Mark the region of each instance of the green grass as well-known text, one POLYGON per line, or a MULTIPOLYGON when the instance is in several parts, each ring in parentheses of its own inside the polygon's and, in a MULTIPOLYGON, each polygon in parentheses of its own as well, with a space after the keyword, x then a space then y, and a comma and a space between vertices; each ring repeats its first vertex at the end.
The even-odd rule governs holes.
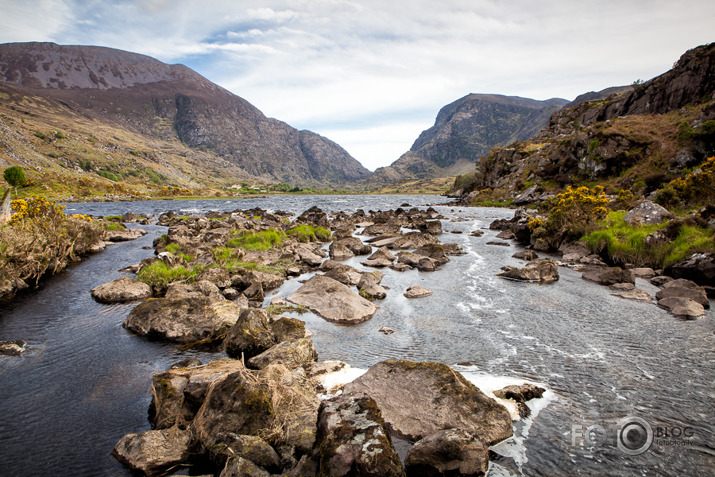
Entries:
POLYGON ((162 288, 166 288, 170 283, 177 282, 191 282, 195 280, 197 276, 204 270, 204 267, 198 265, 191 268, 187 268, 181 265, 173 267, 169 267, 163 261, 156 261, 141 269, 138 274, 138 279, 143 282, 153 287, 162 288))
POLYGON ((283 232, 273 229, 256 232, 248 232, 232 238, 227 241, 226 246, 234 248, 243 248, 247 250, 269 250, 277 246, 280 246, 285 235, 283 232))
POLYGON ((602 228, 584 236, 582 240, 588 248, 597 253, 606 252, 615 262, 623 264, 630 263, 639 266, 649 266, 655 268, 665 267, 678 262, 693 253, 715 250, 715 244, 712 231, 689 225, 681 226, 674 240, 651 244, 646 244, 646 237, 656 231, 667 227, 667 223, 632 226, 624 220, 625 211, 613 211, 599 224, 602 228))
POLYGON ((310 225, 302 224, 285 231, 287 235, 295 238, 300 242, 312 242, 317 241, 326 242, 330 240, 331 232, 323 227, 314 227, 310 225))
POLYGON ((166 251, 171 253, 175 255, 180 251, 182 247, 179 245, 175 243, 170 243, 166 245, 165 250, 166 251))

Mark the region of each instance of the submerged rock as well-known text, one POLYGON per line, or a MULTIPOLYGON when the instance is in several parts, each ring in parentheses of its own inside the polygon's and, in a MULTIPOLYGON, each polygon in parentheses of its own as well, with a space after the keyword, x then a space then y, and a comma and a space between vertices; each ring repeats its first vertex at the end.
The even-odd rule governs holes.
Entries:
POLYGON ((374 315, 378 307, 369 301, 361 297, 347 286, 329 277, 316 275, 309 280, 294 293, 287 298, 289 302, 304 306, 325 319, 332 322, 350 324, 360 323, 369 319, 374 315))
POLYGON ((346 394, 321 402, 318 420, 318 432, 315 447, 316 458, 322 475, 329 475, 334 477, 351 476, 396 476, 404 477, 404 472, 397 453, 392 444, 379 409, 374 400, 362 394, 346 394))
POLYGON ((148 284, 136 281, 125 276, 94 288, 91 291, 92 297, 100 303, 120 303, 148 298, 152 295, 152 289, 148 284))
POLYGON ((474 434, 487 445, 492 445, 512 435, 511 417, 505 408, 487 396, 460 374, 445 364, 424 362, 413 362, 401 360, 387 360, 374 365, 363 375, 345 386, 345 392, 366 393, 376 401, 389 428, 398 435, 410 440, 419 440, 442 429, 453 428, 463 429, 474 434))

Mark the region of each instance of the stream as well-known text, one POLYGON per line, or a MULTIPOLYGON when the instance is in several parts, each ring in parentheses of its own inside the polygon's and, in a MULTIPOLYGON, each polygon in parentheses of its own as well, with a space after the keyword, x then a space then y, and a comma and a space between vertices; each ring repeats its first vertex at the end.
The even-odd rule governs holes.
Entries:
MULTIPOLYGON (((297 315, 314 334, 313 339, 320 360, 341 360, 360 370, 389 358, 447 363, 482 387, 529 381, 547 387, 546 397, 531 403, 532 417, 515 423, 515 437, 493 448, 500 456, 492 461, 488 476, 633 475, 713 475, 715 471, 715 311, 695 320, 680 320, 650 302, 636 302, 613 296, 609 289, 581 279, 580 273, 561 266, 559 281, 546 285, 508 281, 496 276, 504 265, 521 266, 525 263, 511 257, 521 247, 486 245, 498 233, 487 228, 495 218, 511 218, 514 211, 506 209, 436 206, 446 200, 436 196, 359 196, 290 196, 225 200, 69 204, 65 212, 98 215, 121 215, 130 211, 154 216, 171 209, 182 215, 258 207, 300 213, 315 205, 326 211, 386 210, 405 205, 423 207, 431 204, 444 216, 442 242, 458 243, 466 253, 433 272, 382 270, 388 295, 373 318, 357 326, 338 326, 309 313, 297 315), (624 418, 640 418, 654 432, 651 448, 635 456, 618 448, 617 424, 624 418), (430 297, 409 300, 401 295, 410 285, 421 285, 433 291, 430 297), (483 238, 468 235, 475 229, 485 229, 483 238), (382 326, 396 330, 391 335, 378 332, 382 326)), ((121 325, 134 304, 102 305, 91 299, 90 289, 126 274, 117 270, 153 255, 152 240, 167 231, 164 226, 142 226, 149 234, 135 241, 116 244, 43 282, 39 289, 0 304, 0 340, 25 339, 29 350, 21 357, 0 356, 0 476, 127 476, 132 474, 109 454, 123 434, 151 429, 146 416, 150 400, 148 390, 152 375, 191 355, 205 362, 222 357, 222 353, 178 351, 175 345, 149 341, 126 332, 121 325)), ((294 278, 267 296, 287 296, 301 285, 294 278)), ((639 278, 636 285, 654 295, 657 289, 639 278)), ((344 262, 362 269, 361 256, 344 262)))

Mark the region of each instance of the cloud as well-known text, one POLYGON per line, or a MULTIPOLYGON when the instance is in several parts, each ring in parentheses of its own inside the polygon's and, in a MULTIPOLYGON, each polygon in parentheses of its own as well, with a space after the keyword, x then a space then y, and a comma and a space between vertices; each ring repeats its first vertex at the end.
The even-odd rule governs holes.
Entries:
POLYGON ((465 0, 395 0, 388 2, 380 0, 217 0, 207 1, 183 0, 90 1, 84 0, 1 0, 0 41, 46 40, 66 43, 102 45, 147 54, 169 63, 181 62, 256 105, 259 109, 300 129, 311 129, 336 141, 369 167, 389 164, 407 150, 422 130, 432 125, 439 108, 471 92, 508 94, 543 99, 554 97, 572 98, 581 93, 649 78, 666 71, 686 49, 711 41, 715 14, 715 4, 709 0, 691 0, 687 8, 669 0, 603 0, 598 2, 465 0))

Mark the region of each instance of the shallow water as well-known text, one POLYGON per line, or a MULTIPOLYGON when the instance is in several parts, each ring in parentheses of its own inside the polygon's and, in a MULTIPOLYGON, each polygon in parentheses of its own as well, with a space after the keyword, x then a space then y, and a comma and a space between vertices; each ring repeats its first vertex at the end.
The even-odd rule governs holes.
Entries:
MULTIPOLYGON (((500 266, 523 264, 511 256, 518 248, 486 245, 496 234, 488 229, 482 238, 469 237, 468 231, 486 227, 495 218, 512 217, 512 210, 457 207, 435 207, 446 217, 441 242, 456 242, 467 252, 433 273, 384 271, 383 284, 391 289, 374 318, 358 326, 336 326, 310 313, 300 315, 310 329, 321 360, 339 359, 361 369, 388 358, 436 361, 451 364, 470 362, 474 365, 455 367, 477 383, 498 377, 543 383, 549 390, 549 399, 536 404, 538 415, 515 425, 517 438, 495 449, 508 457, 493 462, 489 475, 712 475, 715 463, 713 439, 715 339, 714 311, 695 321, 678 320, 651 303, 632 302, 611 295, 608 289, 582 280, 577 272, 562 268, 560 281, 545 286, 497 279, 500 266), (654 430, 656 440, 649 450, 633 457, 615 447, 615 423, 627 416, 642 417, 654 430), (581 433, 594 424, 606 428, 606 443, 589 446, 581 433), (409 300, 401 296, 406 287, 419 283, 434 292, 431 297, 409 300), (686 432, 690 438, 658 439, 666 431, 686 432), (386 336, 378 331, 384 325, 396 331, 386 336), (469 219, 460 223, 448 220, 457 217, 469 219)), ((99 305, 90 298, 89 289, 123 275, 117 270, 153 254, 144 248, 166 228, 149 225, 149 235, 136 241, 118 244, 49 280, 41 289, 0 307, 0 339, 28 339, 30 351, 22 358, 0 357, 0 401, 4 415, 0 423, 0 475, 130 475, 109 453, 122 434, 147 430, 148 386, 152 375, 189 354, 168 345, 150 342, 127 333, 121 326, 132 305, 99 305)), ((183 213, 258 207, 299 213, 315 204, 325 210, 390 209, 407 202, 414 207, 443 202, 442 198, 425 196, 296 196, 238 201, 176 201, 110 204, 70 204, 67 212, 114 215, 130 211, 153 214, 171 210, 183 213)), ((301 284, 291 279, 273 295, 287 296, 301 284)), ((654 294, 654 288, 639 280, 638 286, 654 294)), ((358 267, 362 257, 345 262, 358 267)), ((205 361, 219 356, 198 354, 205 361)))

